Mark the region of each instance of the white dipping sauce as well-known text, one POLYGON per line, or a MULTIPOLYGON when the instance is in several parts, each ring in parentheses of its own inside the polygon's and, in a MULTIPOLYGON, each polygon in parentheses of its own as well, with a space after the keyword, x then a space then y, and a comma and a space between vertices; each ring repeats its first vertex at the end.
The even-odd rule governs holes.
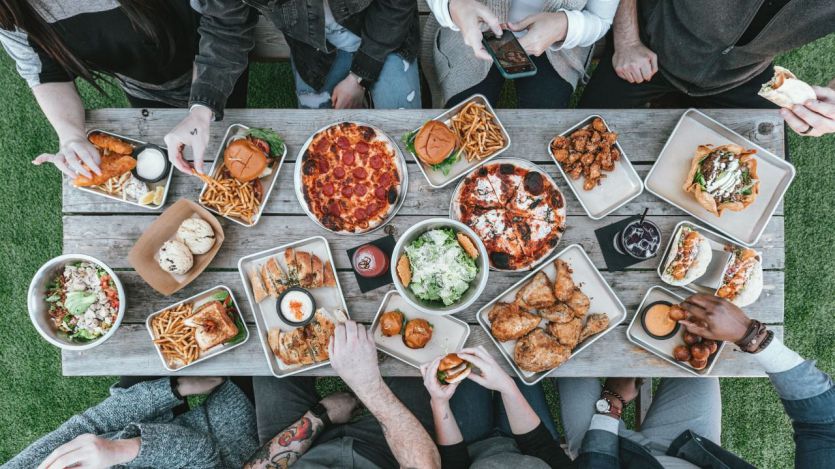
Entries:
POLYGON ((311 298, 306 294, 300 291, 293 290, 287 292, 282 298, 280 305, 280 312, 286 319, 292 322, 302 322, 308 319, 313 313, 313 304, 311 298))
POLYGON ((166 165, 165 155, 160 151, 154 148, 149 147, 142 150, 137 156, 136 172, 139 177, 146 180, 155 180, 160 178, 165 171, 166 165))

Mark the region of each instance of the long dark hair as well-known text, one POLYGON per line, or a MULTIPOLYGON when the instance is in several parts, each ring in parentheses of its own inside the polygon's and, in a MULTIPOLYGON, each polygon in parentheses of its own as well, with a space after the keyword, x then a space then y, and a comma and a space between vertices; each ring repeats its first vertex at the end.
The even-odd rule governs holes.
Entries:
MULTIPOLYGON (((108 73, 108 70, 94 70, 93 64, 86 63, 75 55, 55 30, 36 10, 28 0, 0 0, 0 28, 11 30, 17 28, 26 32, 28 39, 40 48, 69 74, 83 78, 102 93, 103 89, 95 81, 103 73, 108 73)), ((120 7, 129 19, 135 30, 143 33, 158 46, 165 62, 173 58, 175 45, 174 30, 175 26, 170 23, 175 16, 169 0, 119 0, 120 7)))

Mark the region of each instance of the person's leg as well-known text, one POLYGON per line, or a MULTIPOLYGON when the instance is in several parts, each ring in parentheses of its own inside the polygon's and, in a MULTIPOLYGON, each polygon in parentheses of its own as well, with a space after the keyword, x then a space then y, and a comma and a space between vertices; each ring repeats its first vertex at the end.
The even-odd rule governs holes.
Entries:
POLYGON ((698 107, 707 108, 739 108, 762 109, 777 109, 778 106, 762 97, 758 95, 761 86, 772 78, 773 72, 773 67, 769 66, 762 72, 741 85, 724 92, 711 96, 696 98, 698 107))
POLYGON ((370 89, 374 109, 421 109, 420 77, 416 58, 411 63, 394 53, 390 53, 387 57, 377 81, 370 89))
POLYGON ((514 82, 517 96, 518 108, 523 109, 561 109, 567 107, 573 91, 572 86, 559 75, 550 63, 546 55, 542 54, 538 57, 531 57, 537 68, 537 73, 530 77, 515 79, 514 82))
POLYGON ((639 433, 650 441, 650 449, 663 454, 674 439, 686 430, 690 430, 720 445, 721 427, 721 396, 718 378, 664 378, 661 382, 639 433))
POLYGON ((229 378, 246 396, 250 402, 254 405, 255 401, 254 397, 253 380, 252 376, 233 376, 229 378))
POLYGON ((466 378, 458 387, 450 402, 451 409, 466 444, 485 439, 495 428, 493 406, 493 392, 466 378))
POLYGON ((602 384, 598 378, 556 378, 559 393, 562 423, 568 448, 568 454, 573 460, 577 457, 587 430, 595 413, 594 406, 595 402, 600 399, 602 384))
POLYGON ((152 100, 135 97, 129 94, 125 93, 131 108, 166 108, 166 109, 175 107, 165 103, 161 102, 152 100))
POLYGON ((491 106, 496 107, 505 81, 494 64, 483 81, 453 96, 445 103, 445 107, 448 108, 455 106, 475 94, 483 94, 491 105, 491 106))
POLYGON ((226 108, 246 108, 247 106, 248 86, 249 70, 248 66, 240 76, 226 102, 226 108))
POLYGON ((316 90, 306 83, 301 77, 291 59, 291 63, 293 71, 299 109, 327 109, 332 108, 331 95, 333 89, 349 74, 353 55, 354 54, 337 49, 336 56, 326 77, 324 85, 321 90, 316 90))
POLYGON ((319 401, 315 386, 315 377, 291 377, 280 379, 272 377, 259 377, 252 378, 255 402, 258 433, 261 444, 265 443, 297 420, 319 401))
MULTIPOLYGON (((526 385, 518 379, 514 379, 522 394, 555 440, 559 441, 559 434, 547 403, 542 385, 538 384, 531 386, 526 385)), ((496 395, 496 401, 495 418, 499 431, 506 436, 511 436, 512 432, 504 405, 500 395, 496 395)))

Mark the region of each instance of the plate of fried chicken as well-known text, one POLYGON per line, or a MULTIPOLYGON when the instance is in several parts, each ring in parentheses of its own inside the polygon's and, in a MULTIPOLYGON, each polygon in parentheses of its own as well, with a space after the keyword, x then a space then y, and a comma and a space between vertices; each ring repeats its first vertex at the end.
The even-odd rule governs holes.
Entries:
POLYGON ((522 381, 529 385, 536 383, 626 319, 626 309, 594 265, 581 245, 575 244, 566 248, 549 261, 501 294, 477 312, 477 318, 522 381))

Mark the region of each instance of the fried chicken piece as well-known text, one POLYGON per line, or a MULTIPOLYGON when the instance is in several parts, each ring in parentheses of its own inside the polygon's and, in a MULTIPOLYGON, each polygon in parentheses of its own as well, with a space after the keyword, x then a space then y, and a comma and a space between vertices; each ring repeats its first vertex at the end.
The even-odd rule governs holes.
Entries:
POLYGON ((593 313, 588 316, 585 324, 580 335, 578 343, 583 341, 589 337, 605 330, 609 324, 609 318, 607 314, 603 313, 593 313))
POLYGON ((123 140, 113 136, 97 132, 89 135, 88 139, 93 145, 107 151, 104 153, 114 153, 122 155, 131 155, 134 149, 133 145, 123 140))
POLYGON ((579 151, 574 151, 572 150, 569 155, 568 161, 571 165, 579 161, 582 157, 583 153, 579 151))
POLYGON ((514 360, 521 369, 532 372, 548 371, 559 366, 569 358, 571 354, 571 350, 567 347, 559 343, 557 339, 540 328, 536 328, 517 342, 514 352, 514 360))
POLYGON ((91 177, 87 178, 86 176, 80 175, 76 177, 73 183, 76 187, 87 187, 100 185, 105 183, 110 179, 121 175, 132 170, 136 167, 137 160, 131 156, 120 154, 106 154, 101 156, 101 160, 99 166, 101 170, 101 174, 97 174, 91 171, 91 177))
POLYGON ((553 305, 556 301, 549 279, 545 273, 541 271, 529 280, 516 294, 515 301, 521 308, 526 310, 544 308, 553 305))
POLYGON ((604 132, 603 135, 603 139, 607 142, 612 145, 616 142, 618 135, 616 132, 604 132))
POLYGON ((562 148, 558 148, 553 150, 553 153, 556 160, 560 163, 564 163, 568 162, 569 158, 569 153, 568 149, 562 148))
POLYGON ((552 147, 556 149, 568 149, 569 147, 570 142, 568 138, 564 136, 558 136, 554 138, 552 143, 552 147))
POLYGON ((573 137, 572 144, 572 148, 577 151, 583 151, 585 148, 587 142, 587 138, 585 136, 581 137, 575 137, 576 133, 575 134, 571 136, 573 137))
POLYGON ((538 316, 519 309, 518 305, 498 302, 496 303, 488 314, 488 318, 491 323, 491 332, 495 338, 501 342, 518 339, 524 336, 534 329, 539 325, 541 318, 538 316))
POLYGON ((556 277, 554 285, 554 291, 558 300, 562 302, 566 302, 570 299, 575 288, 572 276, 573 271, 569 265, 564 261, 560 259, 554 260, 554 264, 556 271, 556 277))
POLYGON ((560 324, 570 322, 574 317, 574 313, 565 303, 557 303, 555 305, 539 310, 540 316, 549 321, 560 324))
POLYGON ((571 349, 572 349, 579 343, 583 326, 583 321, 579 318, 573 318, 572 320, 566 323, 559 323, 549 322, 546 327, 548 332, 556 338, 563 345, 571 349))
POLYGON ((612 148, 610 154, 611 152, 611 159, 614 161, 619 161, 621 155, 618 149, 616 148, 612 148))
POLYGON ((607 129, 605 124, 602 119, 598 117, 599 118, 595 118, 592 122, 592 128, 596 131, 601 132, 605 132, 607 129))
POLYGON ((591 151, 590 151, 586 153, 583 153, 580 159, 581 163, 585 166, 591 165, 595 160, 595 154, 591 151))
POLYGON ((591 142, 598 143, 602 141, 602 133, 598 131, 594 131, 591 135, 590 140, 591 142))
POLYGON ((588 311, 590 304, 589 297, 580 290, 580 288, 575 288, 568 299, 567 304, 572 310, 577 318, 581 318, 585 316, 588 311))
POLYGON ((569 176, 574 180, 575 180, 579 179, 582 174, 583 169, 582 165, 577 165, 568 171, 569 176))

